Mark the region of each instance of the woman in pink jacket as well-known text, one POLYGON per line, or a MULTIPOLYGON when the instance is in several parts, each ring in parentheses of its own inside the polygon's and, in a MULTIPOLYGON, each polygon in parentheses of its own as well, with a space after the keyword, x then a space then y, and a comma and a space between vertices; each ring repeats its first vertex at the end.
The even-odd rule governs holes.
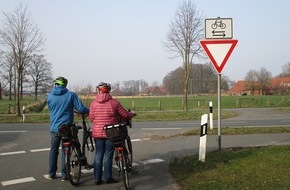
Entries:
POLYGON ((109 93, 111 89, 110 84, 102 82, 95 88, 98 92, 94 101, 91 103, 90 108, 89 117, 93 124, 92 131, 92 135, 94 139, 96 148, 94 166, 94 174, 95 184, 99 185, 103 183, 102 178, 102 174, 103 162, 104 160, 104 183, 117 183, 118 181, 112 178, 112 166, 114 150, 114 146, 112 142, 107 139, 106 133, 103 127, 109 124, 117 124, 120 120, 126 119, 130 119, 134 116, 134 112, 128 112, 121 104, 118 100, 112 98, 112 97, 109 93))

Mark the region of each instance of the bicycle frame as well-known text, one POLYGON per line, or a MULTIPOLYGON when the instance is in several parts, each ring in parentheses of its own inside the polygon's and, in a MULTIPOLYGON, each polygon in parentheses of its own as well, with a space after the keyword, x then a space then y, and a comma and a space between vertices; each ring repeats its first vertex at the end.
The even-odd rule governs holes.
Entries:
POLYGON ((62 138, 62 146, 64 150, 65 154, 65 161, 67 173, 69 179, 72 185, 76 186, 79 184, 81 173, 81 167, 85 165, 85 169, 89 169, 93 168, 93 164, 89 163, 88 162, 86 155, 86 145, 88 149, 88 151, 93 152, 94 150, 94 146, 91 135, 91 131, 89 131, 86 124, 85 118, 82 114, 82 126, 78 126, 74 124, 72 125, 62 125, 60 129, 60 134, 62 138), (80 143, 78 135, 79 129, 83 129, 83 136, 82 143, 80 143), (65 130, 66 128, 67 132, 65 130), (88 146, 91 145, 91 147, 88 146))
MULTIPOLYGON (((114 144, 115 150, 115 159, 118 170, 119 176, 121 172, 122 174, 123 180, 125 188, 127 190, 129 189, 129 181, 128 172, 131 171, 133 175, 132 164, 132 147, 130 138, 128 134, 127 127, 131 128, 132 124, 130 119, 126 119, 124 122, 120 122, 119 124, 106 125, 105 124, 104 129, 109 140, 114 144)), ((136 115, 135 113, 134 116, 136 115)))
POLYGON ((115 160, 118 167, 118 171, 119 175, 122 174, 123 180, 124 185, 126 190, 130 189, 129 188, 129 180, 128 173, 130 169, 131 169, 129 165, 130 165, 127 151, 125 146, 122 142, 122 145, 120 146, 115 147, 115 160))

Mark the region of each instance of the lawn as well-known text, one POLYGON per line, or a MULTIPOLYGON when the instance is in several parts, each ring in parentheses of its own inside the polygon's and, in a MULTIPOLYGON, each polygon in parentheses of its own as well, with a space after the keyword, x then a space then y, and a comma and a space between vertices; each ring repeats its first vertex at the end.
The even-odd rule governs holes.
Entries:
POLYGON ((169 167, 170 172, 176 181, 180 185, 182 190, 195 190, 193 189, 201 190, 206 190, 212 189, 216 190, 235 189, 243 190, 241 189, 258 190, 289 189, 290 185, 290 177, 289 173, 290 169, 290 145, 284 145, 282 146, 250 147, 248 148, 236 148, 222 149, 221 152, 217 151, 207 153, 206 161, 202 162, 198 160, 198 155, 191 155, 181 158, 172 158, 169 167))

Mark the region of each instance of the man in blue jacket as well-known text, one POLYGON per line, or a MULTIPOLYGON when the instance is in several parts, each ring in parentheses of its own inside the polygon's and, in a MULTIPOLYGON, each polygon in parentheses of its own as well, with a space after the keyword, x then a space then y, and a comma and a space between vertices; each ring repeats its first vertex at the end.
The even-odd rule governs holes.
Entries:
MULTIPOLYGON (((57 167, 57 163, 59 151, 60 141, 61 143, 61 137, 59 137, 58 132, 59 127, 63 124, 73 124, 74 118, 74 108, 78 112, 82 114, 89 114, 89 109, 84 106, 81 101, 78 97, 76 93, 69 91, 66 87, 68 82, 66 78, 62 77, 59 77, 54 80, 54 87, 48 95, 47 100, 48 107, 50 112, 50 125, 51 143, 51 147, 49 157, 49 179, 53 179, 56 178, 57 167)), ((61 168, 62 180, 64 181, 68 179, 64 162, 64 151, 62 151, 62 170, 61 168)))

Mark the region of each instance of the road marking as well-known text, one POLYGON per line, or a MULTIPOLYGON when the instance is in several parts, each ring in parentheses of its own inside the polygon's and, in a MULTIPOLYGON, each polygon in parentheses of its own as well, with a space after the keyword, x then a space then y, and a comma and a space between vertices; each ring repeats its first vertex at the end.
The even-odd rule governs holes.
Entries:
POLYGON ((50 148, 41 148, 43 149, 38 149, 30 150, 30 152, 39 152, 46 151, 50 151, 50 148))
POLYGON ((167 123, 170 125, 192 125, 195 123, 191 123, 179 122, 173 122, 171 123, 167 123))
POLYGON ((5 186, 17 184, 22 183, 29 182, 37 180, 36 179, 32 177, 28 177, 26 178, 22 178, 13 180, 5 181, 1 182, 2 185, 5 186))
POLYGON ((24 133, 29 132, 24 130, 22 131, 0 131, 0 133, 24 133))
POLYGON ((179 130, 183 128, 181 128, 142 128, 142 130, 179 130))
MULTIPOLYGON (((2 186, 6 186, 11 185, 23 183, 27 182, 36 181, 36 179, 32 177, 28 177, 26 178, 15 179, 13 180, 3 181, 1 182, 2 186)), ((140 163, 145 165, 150 164, 159 163, 165 161, 165 160, 157 158, 158 159, 151 159, 143 161, 140 162, 140 163)), ((81 170, 82 173, 93 173, 93 168, 89 170, 85 169, 81 170)), ((57 173, 56 174, 56 178, 61 178, 61 173, 59 172, 57 173)), ((43 175, 44 178, 49 179, 49 175, 47 174, 43 175)), ((133 166, 138 166, 139 164, 135 162, 133 162, 133 166)), ((113 168, 119 169, 118 168, 116 165, 113 165, 113 168)))
MULTIPOLYGON (((26 151, 16 151, 14 152, 8 152, 0 153, 0 156, 5 156, 9 155, 18 154, 26 153, 26 151)), ((40 149, 36 149, 28 150, 33 153, 39 152, 50 151, 50 148, 44 148, 40 149)), ((132 139, 131 142, 140 142, 143 140, 141 139, 132 139)), ((62 147, 58 148, 61 149, 61 148, 62 147)), ((147 139, 142 139, 145 140, 147 139)))
POLYGON ((140 139, 132 139, 131 142, 139 142, 143 140, 140 139))
POLYGON ((1 156, 7 155, 20 154, 26 153, 26 151, 14 151, 16 152, 12 152, 0 153, 1 156))
POLYGON ((140 162, 145 165, 146 164, 150 164, 162 162, 165 160, 162 159, 150 159, 148 160, 140 162))

